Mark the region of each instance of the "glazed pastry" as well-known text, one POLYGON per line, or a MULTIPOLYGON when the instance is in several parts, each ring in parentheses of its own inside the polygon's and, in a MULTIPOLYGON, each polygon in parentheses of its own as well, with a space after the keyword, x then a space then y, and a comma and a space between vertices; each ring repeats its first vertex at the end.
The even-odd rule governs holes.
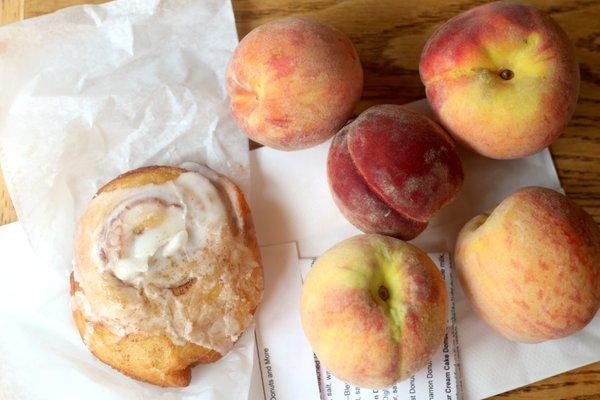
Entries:
POLYGON ((158 166, 141 168, 121 175, 100 189, 80 219, 75 241, 74 269, 71 275, 71 297, 74 320, 84 342, 96 357, 128 376, 160 386, 188 386, 191 376, 191 368, 198 364, 214 362, 229 352, 250 323, 262 296, 263 288, 262 268, 249 208, 239 188, 228 179, 205 167, 199 167, 198 171, 158 166))

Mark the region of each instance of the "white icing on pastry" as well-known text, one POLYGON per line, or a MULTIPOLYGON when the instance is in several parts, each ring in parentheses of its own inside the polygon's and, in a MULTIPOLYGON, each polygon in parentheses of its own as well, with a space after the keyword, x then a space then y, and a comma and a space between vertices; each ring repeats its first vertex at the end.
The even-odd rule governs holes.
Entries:
POLYGON ((75 293, 72 305, 82 311, 87 321, 103 323, 119 336, 139 332, 147 334, 166 334, 176 344, 191 342, 225 354, 250 322, 257 302, 247 301, 250 295, 259 299, 262 288, 252 286, 253 272, 259 266, 253 253, 245 241, 243 223, 232 207, 230 193, 224 188, 220 189, 203 175, 195 172, 184 172, 175 179, 159 185, 152 184, 128 189, 118 189, 97 195, 86 212, 96 217, 96 226, 87 226, 84 214, 81 235, 89 235, 82 249, 76 250, 75 274, 85 295, 75 293))
POLYGON ((207 231, 207 227, 218 227, 228 220, 227 212, 216 189, 209 180, 197 173, 187 172, 173 180, 160 185, 147 185, 137 190, 135 195, 123 201, 108 216, 103 238, 99 240, 100 254, 104 253, 108 260, 100 260, 103 269, 111 271, 119 279, 136 287, 140 286, 142 282, 155 284, 159 286, 172 286, 178 282, 166 281, 164 274, 153 274, 157 271, 163 271, 172 263, 181 263, 193 257, 193 252, 206 241, 210 235, 207 231), (150 227, 140 228, 149 223, 150 227), (120 251, 114 252, 116 246, 120 251))

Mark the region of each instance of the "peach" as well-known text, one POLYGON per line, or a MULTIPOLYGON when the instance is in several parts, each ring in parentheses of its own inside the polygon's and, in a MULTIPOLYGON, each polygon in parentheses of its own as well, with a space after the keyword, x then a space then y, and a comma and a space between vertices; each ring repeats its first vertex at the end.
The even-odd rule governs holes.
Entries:
POLYGON ((546 188, 530 187, 518 190, 503 201, 489 214, 483 214, 474 218, 465 225, 459 235, 455 255, 459 278, 465 292, 477 313, 492 327, 510 340, 531 343, 564 337, 583 328, 594 316, 600 306, 600 230, 590 215, 562 194, 546 188))
POLYGON ((394 238, 373 234, 352 237, 336 245, 323 254, 315 263, 304 282, 301 300, 301 318, 305 333, 317 357, 332 374, 347 383, 370 388, 384 388, 408 377, 421 368, 429 361, 442 342, 445 332, 447 313, 447 292, 441 275, 432 260, 423 252, 412 245, 394 238))
POLYGON ((231 100, 231 111, 240 128, 254 141, 281 150, 296 150, 319 144, 335 134, 351 116, 361 96, 363 85, 363 71, 356 51, 352 43, 342 32, 316 21, 297 18, 286 18, 260 26, 249 33, 238 45, 228 67, 226 84, 231 100))
POLYGON ((451 19, 439 28, 428 41, 423 51, 419 69, 429 102, 441 123, 456 140, 484 156, 501 159, 523 157, 534 153, 548 146, 565 130, 576 105, 579 87, 579 71, 572 47, 564 31, 545 13, 531 6, 504 2, 495 2, 476 7, 451 19))
POLYGON ((425 229, 430 218, 455 197, 463 182, 463 171, 461 162, 452 140, 440 126, 425 116, 402 106, 392 105, 382 105, 369 108, 337 134, 333 140, 328 155, 327 169, 330 188, 335 202, 342 213, 351 223, 364 232, 384 234, 406 240, 414 238, 425 229))

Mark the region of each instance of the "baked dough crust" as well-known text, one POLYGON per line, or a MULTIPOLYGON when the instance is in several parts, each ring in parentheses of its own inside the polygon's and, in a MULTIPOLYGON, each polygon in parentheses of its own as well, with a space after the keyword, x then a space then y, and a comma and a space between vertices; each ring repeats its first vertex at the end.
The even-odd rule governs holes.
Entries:
MULTIPOLYGON (((177 387, 186 386, 190 383, 192 366, 214 362, 225 355, 215 349, 192 342, 175 340, 167 333, 145 332, 143 324, 135 320, 130 321, 141 326, 127 326, 125 334, 112 326, 110 321, 94 317, 93 308, 100 302, 114 301, 116 305, 130 300, 120 295, 122 291, 136 291, 109 271, 98 270, 93 252, 100 224, 106 224, 107 212, 113 206, 103 207, 104 194, 124 189, 129 191, 149 185, 160 185, 176 179, 188 170, 174 167, 154 166, 137 169, 123 174, 101 188, 80 220, 75 242, 74 272, 70 276, 73 318, 84 343, 97 358, 126 375, 138 380, 165 387, 177 387), (104 292, 98 292, 94 286, 101 280, 103 285, 117 285, 104 292), (80 304, 82 299, 86 302, 85 308, 80 304)), ((210 310, 211 307, 217 307, 213 292, 206 294, 206 286, 198 284, 198 280, 225 280, 235 297, 232 307, 226 308, 239 331, 227 345, 229 350, 249 324, 263 294, 263 278, 261 262, 249 208, 239 188, 228 179, 204 167, 199 173, 212 183, 217 190, 228 214, 231 236, 241 247, 236 251, 248 259, 235 264, 235 258, 227 255, 232 249, 214 244, 210 251, 220 256, 209 260, 218 260, 212 274, 188 280, 185 284, 163 290, 172 303, 192 298, 197 304, 193 306, 213 313, 213 317, 223 312, 223 308, 210 310), (244 276, 234 276, 238 272, 244 276)), ((193 324, 193 329, 209 331, 210 327, 204 318, 203 325, 193 324)), ((204 254, 198 254, 198 265, 202 263, 204 254)), ((151 301, 142 295, 143 301, 151 301)), ((178 265, 170 268, 184 267, 178 265)))

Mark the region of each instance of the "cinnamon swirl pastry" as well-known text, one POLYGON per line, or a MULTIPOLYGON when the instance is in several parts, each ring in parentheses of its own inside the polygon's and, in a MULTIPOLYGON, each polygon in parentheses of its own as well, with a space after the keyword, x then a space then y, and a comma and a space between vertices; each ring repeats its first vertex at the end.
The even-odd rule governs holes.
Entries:
POLYGON ((180 168, 155 166, 142 168, 123 174, 101 188, 80 219, 75 241, 74 269, 70 279, 73 316, 83 341, 97 358, 130 377, 161 386, 188 386, 191 376, 191 367, 198 364, 214 362, 230 351, 240 336, 249 325, 262 296, 263 288, 262 268, 249 208, 239 188, 226 178, 205 167, 192 171, 180 168))

